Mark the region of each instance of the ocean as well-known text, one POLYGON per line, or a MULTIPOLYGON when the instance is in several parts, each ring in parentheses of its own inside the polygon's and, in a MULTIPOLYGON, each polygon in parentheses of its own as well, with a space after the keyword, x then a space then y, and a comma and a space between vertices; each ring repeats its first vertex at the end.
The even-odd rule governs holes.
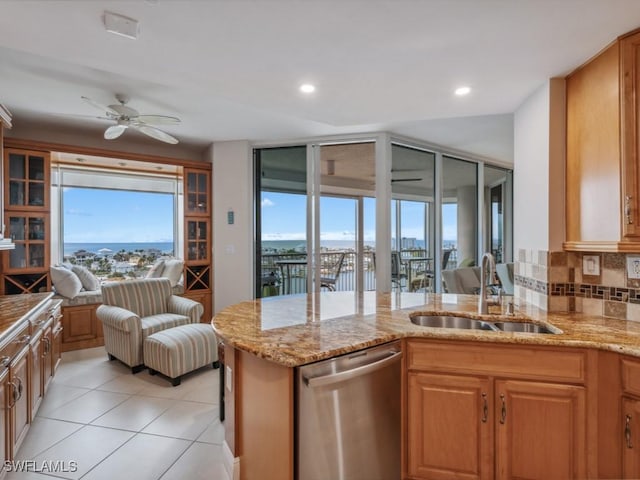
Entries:
POLYGON ((64 243, 64 256, 71 255, 75 252, 82 250, 98 254, 101 249, 108 249, 115 253, 121 250, 125 250, 125 252, 133 252, 137 250, 141 250, 156 249, 168 254, 173 255, 174 246, 173 242, 149 242, 145 243, 141 242, 123 243, 110 243, 106 242, 102 243, 64 243))

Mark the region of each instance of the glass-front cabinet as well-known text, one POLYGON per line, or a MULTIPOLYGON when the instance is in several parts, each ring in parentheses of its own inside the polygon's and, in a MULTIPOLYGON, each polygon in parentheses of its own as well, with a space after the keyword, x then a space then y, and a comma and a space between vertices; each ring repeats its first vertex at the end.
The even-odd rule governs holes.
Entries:
POLYGON ((50 264, 50 201, 50 152, 12 148, 4 148, 4 215, 5 235, 12 239, 15 245, 15 249, 2 252, 2 269, 0 273, 0 294, 36 293, 50 290, 49 268, 50 264))
POLYGON ((187 245, 187 255, 186 259, 188 262, 199 263, 209 263, 210 258, 209 253, 209 237, 208 233, 210 228, 208 219, 201 218, 199 219, 186 219, 187 245))
POLYGON ((47 208, 49 192, 48 186, 49 168, 49 152, 44 152, 6 149, 5 154, 5 178, 8 184, 5 195, 5 209, 25 209, 42 210, 47 208))
POLYGON ((186 186, 185 193, 186 198, 185 207, 185 216, 197 215, 200 216, 206 216, 210 215, 210 203, 209 199, 210 181, 210 172, 205 170, 185 169, 186 186))
POLYGON ((15 244, 15 249, 8 251, 4 258, 3 270, 5 273, 18 271, 41 270, 48 268, 49 264, 48 255, 48 249, 46 244, 48 220, 48 214, 6 212, 5 221, 8 226, 8 232, 15 244))

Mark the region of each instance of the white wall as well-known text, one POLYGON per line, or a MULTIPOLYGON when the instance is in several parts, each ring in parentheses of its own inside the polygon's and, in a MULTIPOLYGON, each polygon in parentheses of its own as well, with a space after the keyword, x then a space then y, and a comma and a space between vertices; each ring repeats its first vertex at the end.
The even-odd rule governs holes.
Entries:
POLYGON ((214 314, 227 306, 253 298, 253 193, 252 148, 247 141, 215 142, 207 154, 213 160, 213 224, 214 276, 214 314), (234 213, 234 224, 230 225, 226 222, 230 208, 234 213))
POLYGON ((552 250, 561 250, 564 237, 564 79, 551 79, 527 98, 514 114, 514 253, 521 249, 552 250))

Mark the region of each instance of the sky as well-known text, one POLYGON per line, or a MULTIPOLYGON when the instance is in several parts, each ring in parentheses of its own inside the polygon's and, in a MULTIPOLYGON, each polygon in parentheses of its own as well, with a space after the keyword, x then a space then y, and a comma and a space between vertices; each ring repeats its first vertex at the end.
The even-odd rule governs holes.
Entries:
MULTIPOLYGON (((306 236, 306 195, 262 191, 261 195, 262 215, 262 241, 281 240, 304 240, 306 236)), ((333 197, 321 197, 320 220, 321 240, 337 240, 346 241, 355 239, 355 200, 333 197)), ((420 202, 402 202, 402 237, 423 239, 424 204, 420 202)), ((375 199, 365 197, 364 216, 364 242, 375 242, 375 199)), ((457 233, 456 204, 444 204, 443 209, 443 235, 445 240, 455 240, 457 233)))
POLYGON ((174 224, 174 198, 172 194, 86 188, 66 187, 63 192, 64 222, 64 243, 96 243, 173 242, 174 224))

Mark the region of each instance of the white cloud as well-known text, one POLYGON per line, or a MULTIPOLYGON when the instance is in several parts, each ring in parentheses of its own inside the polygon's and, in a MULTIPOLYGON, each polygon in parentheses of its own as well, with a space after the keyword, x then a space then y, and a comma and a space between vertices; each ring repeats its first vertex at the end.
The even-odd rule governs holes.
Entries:
POLYGON ((275 203, 271 200, 270 199, 265 197, 261 202, 261 207, 271 207, 275 205, 275 203))

